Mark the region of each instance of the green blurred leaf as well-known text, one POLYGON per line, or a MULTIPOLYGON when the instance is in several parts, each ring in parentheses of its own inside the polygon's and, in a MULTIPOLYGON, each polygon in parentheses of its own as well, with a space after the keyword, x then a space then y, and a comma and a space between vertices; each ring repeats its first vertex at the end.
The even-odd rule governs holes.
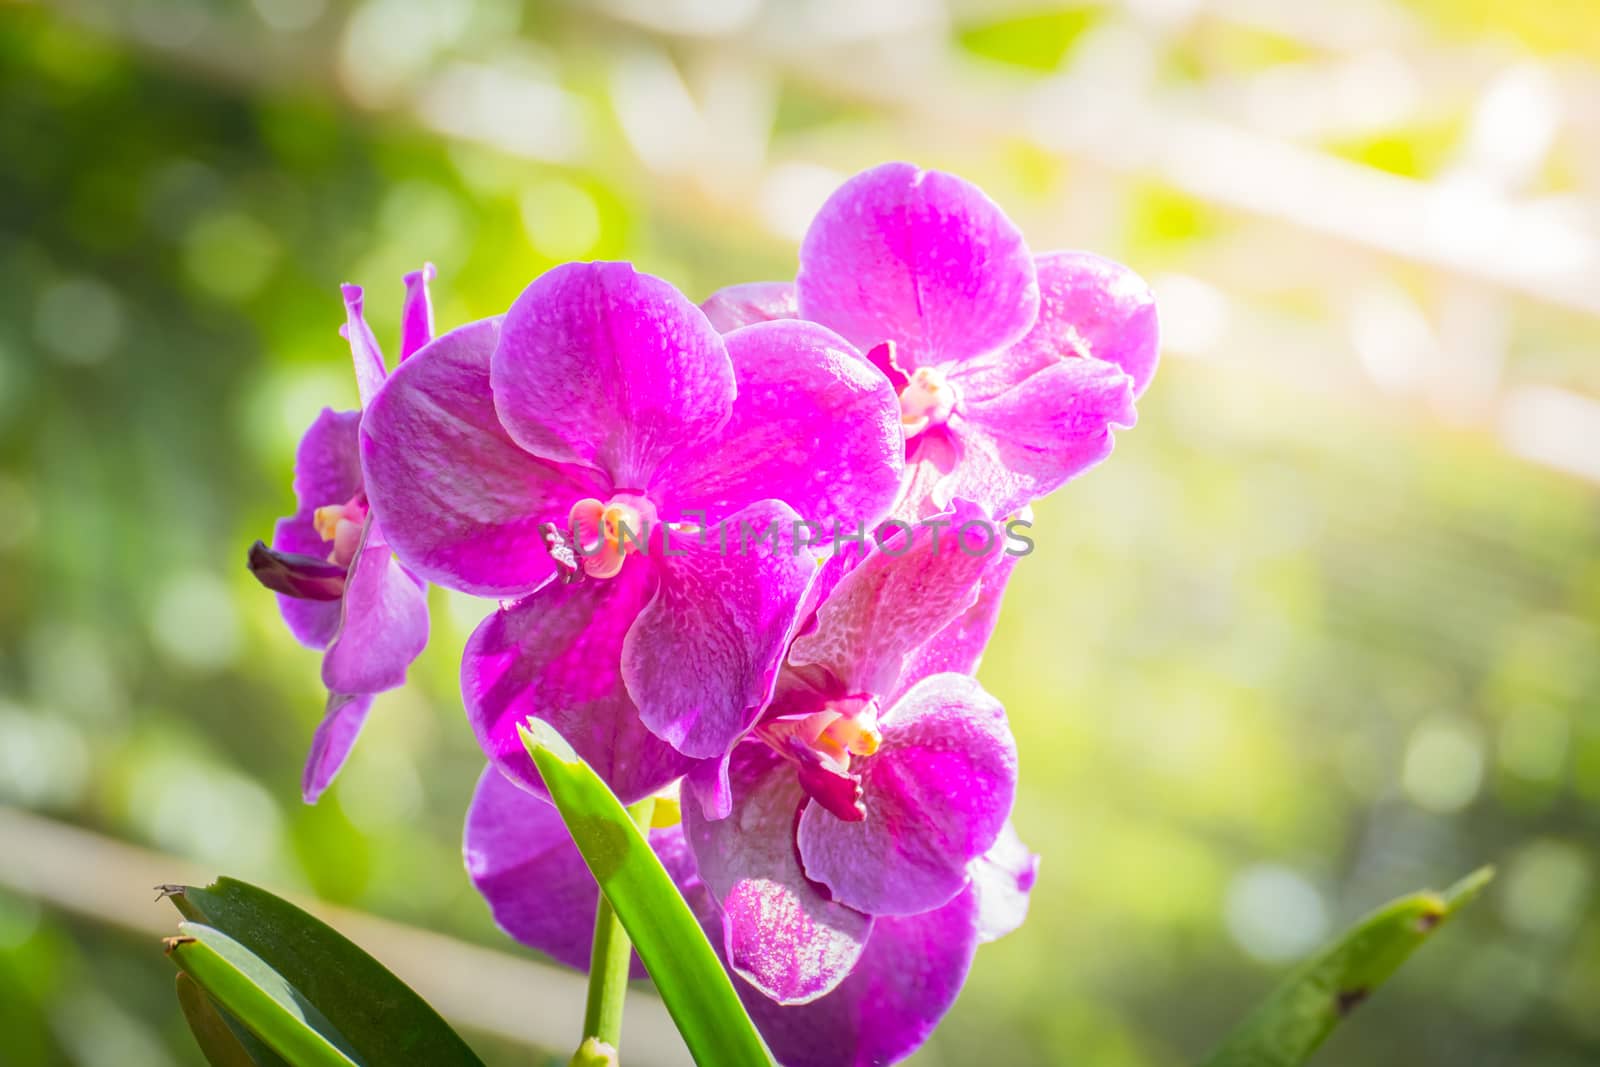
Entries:
POLYGON ((1031 70, 1048 72, 1058 69, 1079 39, 1103 18, 1103 12, 1090 7, 1078 7, 1010 18, 961 27, 957 34, 957 43, 968 52, 984 58, 1031 70))
POLYGON ((397 1067, 422 1063, 434 1067, 483 1067, 480 1060, 427 1002, 376 960, 331 927, 281 898, 242 881, 223 877, 208 887, 168 887, 172 901, 186 918, 226 932, 260 958, 317 1007, 351 1043, 369 1067, 397 1067))
POLYGON ((1471 900, 1492 877, 1492 868, 1481 868, 1442 893, 1426 891, 1392 901, 1360 921, 1330 948, 1298 969, 1225 1038, 1202 1067, 1290 1067, 1304 1062, 1338 1024, 1354 1010, 1456 911, 1471 900))
POLYGON ((167 941, 167 955, 223 1008, 235 1016, 270 1048, 297 1067, 351 1067, 361 1062, 345 1051, 347 1042, 318 1010, 279 974, 238 942, 218 930, 198 923, 180 923, 180 935, 167 941))
POLYGON ((176 977, 176 990, 179 1004, 197 1044, 211 1067, 285 1067, 284 1061, 235 1021, 227 1017, 211 998, 187 973, 180 971, 176 977))
POLYGON ((526 746, 587 865, 621 921, 697 1064, 703 1067, 746 1067, 771 1061, 725 970, 689 907, 645 838, 611 790, 549 727, 535 720, 521 732, 526 746))

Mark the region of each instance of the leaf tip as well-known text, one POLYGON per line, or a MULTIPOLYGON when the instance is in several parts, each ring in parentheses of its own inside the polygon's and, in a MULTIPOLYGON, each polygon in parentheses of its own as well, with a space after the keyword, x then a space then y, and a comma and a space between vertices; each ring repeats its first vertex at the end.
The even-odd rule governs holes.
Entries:
POLYGON ((537 762, 541 751, 546 753, 563 763, 571 764, 580 762, 580 758, 570 743, 549 723, 531 716, 518 727, 519 735, 530 756, 537 762))
POLYGON ((166 955, 170 955, 183 946, 189 944, 193 943, 198 939, 189 935, 179 935, 163 938, 163 950, 166 955))
POLYGON ((1443 891, 1425 894, 1427 908, 1416 917, 1416 928, 1421 933, 1430 933, 1456 912, 1473 900, 1494 877, 1495 872, 1493 866, 1484 866, 1467 875, 1443 891))
POLYGON ((1473 900, 1495 876, 1496 872, 1492 865, 1485 865, 1467 875, 1442 892, 1441 898, 1447 912, 1453 912, 1473 900))

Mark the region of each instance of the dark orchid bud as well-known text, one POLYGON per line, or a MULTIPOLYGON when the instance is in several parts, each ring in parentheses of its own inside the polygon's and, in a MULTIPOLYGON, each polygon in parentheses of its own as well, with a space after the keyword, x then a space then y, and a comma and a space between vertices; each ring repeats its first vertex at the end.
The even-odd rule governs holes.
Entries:
POLYGON ((262 585, 271 590, 295 598, 334 602, 341 598, 345 590, 347 567, 308 555, 277 552, 258 539, 251 547, 248 556, 248 565, 251 572, 262 585))

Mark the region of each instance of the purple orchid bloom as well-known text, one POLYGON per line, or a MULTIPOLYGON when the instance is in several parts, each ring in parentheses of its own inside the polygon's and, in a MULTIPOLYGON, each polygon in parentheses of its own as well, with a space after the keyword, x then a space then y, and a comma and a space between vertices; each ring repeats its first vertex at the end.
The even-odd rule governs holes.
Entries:
POLYGON ((964 501, 945 523, 900 532, 843 575, 792 646, 767 715, 714 773, 703 763, 687 783, 701 800, 684 811, 685 829, 704 883, 720 911, 725 954, 734 972, 779 1004, 801 1004, 828 994, 855 969, 876 921, 938 909, 963 892, 973 879, 972 865, 993 847, 1010 813, 1016 780, 1016 751, 1003 710, 969 675, 931 668, 973 666, 991 627, 999 595, 986 582, 1003 583, 1010 559, 968 525, 988 522, 964 501))
POLYGON ((549 721, 628 803, 683 775, 698 759, 723 756, 765 705, 816 564, 788 541, 794 523, 877 522, 897 492, 904 461, 896 399, 881 375, 843 340, 825 328, 796 320, 762 323, 723 335, 673 287, 620 262, 560 266, 531 283, 503 318, 459 328, 398 369, 372 405, 361 427, 369 496, 382 511, 391 546, 408 567, 440 585, 507 601, 468 640, 461 684, 470 722, 492 763, 528 790, 543 790, 516 730, 531 714, 549 721))
MULTIPOLYGON (((971 885, 941 907, 916 915, 868 920, 854 949, 848 974, 802 1003, 779 1004, 735 970, 734 985, 779 1063, 793 1067, 896 1063, 925 1042, 960 991, 978 945, 1017 927, 1025 917, 1035 861, 1008 825, 993 848, 971 865, 971 885)), ((464 849, 468 872, 499 926, 512 938, 582 972, 588 968, 596 906, 595 884, 558 814, 548 802, 517 788, 491 767, 479 782, 466 823, 464 849)), ((705 925, 726 966, 730 954, 719 909, 700 879, 680 826, 652 827, 648 838, 664 866, 705 925)), ((816 970, 812 959, 790 957, 781 932, 767 948, 773 970, 786 968, 797 974, 816 970)), ((741 746, 740 755, 770 763, 777 758, 756 746, 741 746)), ((792 879, 778 855, 770 855, 767 868, 780 878, 792 879)), ((813 911, 827 921, 826 903, 813 911)), ((633 975, 643 975, 636 958, 633 975)))
MULTIPOLYGON (((1015 225, 976 187, 952 175, 889 162, 846 181, 822 207, 803 239, 794 296, 799 317, 828 326, 859 347, 889 376, 897 391, 907 443, 907 485, 896 513, 912 519, 949 510, 954 498, 973 500, 993 516, 1006 516, 1109 456, 1113 427, 1133 426, 1134 400, 1148 384, 1157 363, 1158 331, 1153 298, 1144 283, 1126 267, 1084 252, 1059 252, 1033 257, 1015 225)), ((730 318, 783 310, 775 290, 756 298, 735 287, 707 300, 730 318)))
MULTIPOLYGON (((402 685, 409 665, 428 642, 428 621, 424 584, 395 562, 365 490, 357 436, 363 412, 324 409, 304 435, 297 450, 294 485, 298 510, 277 522, 271 549, 258 540, 249 552, 249 568, 262 584, 277 592, 281 614, 294 637, 309 647, 323 650, 322 679, 329 693, 324 718, 315 733, 301 783, 304 801, 314 804, 344 764, 378 692, 402 685)), ((348 322, 339 331, 350 343, 362 405, 368 405, 387 377, 385 361, 363 314, 362 288, 346 284, 342 289, 348 322)), ((401 334, 401 361, 425 346, 432 336, 432 316, 428 287, 435 270, 430 264, 405 276, 406 291, 401 334)))

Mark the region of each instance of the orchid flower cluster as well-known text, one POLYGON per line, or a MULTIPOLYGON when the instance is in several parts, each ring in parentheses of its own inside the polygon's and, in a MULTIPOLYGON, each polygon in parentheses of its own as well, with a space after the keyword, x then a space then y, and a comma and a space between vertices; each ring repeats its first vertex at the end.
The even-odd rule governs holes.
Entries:
POLYGON ((322 413, 303 438, 295 465, 298 508, 250 558, 296 638, 322 651, 328 706, 305 769, 304 798, 314 802, 347 756, 376 693, 399 685, 427 639, 425 582, 500 602, 466 642, 460 680, 468 720, 488 760, 465 824, 467 872, 506 933, 570 966, 588 967, 595 887, 524 747, 519 728, 543 719, 628 803, 663 796, 649 839, 704 924, 776 1059, 790 1065, 891 1063, 917 1049, 958 995, 977 947, 1018 927, 1038 864, 1010 823, 1019 759, 1003 706, 973 678, 1011 572, 1028 549, 1029 505, 1105 458, 1157 365, 1157 324, 1151 292, 1129 269, 1085 252, 1032 254, 1017 227, 976 187, 951 175, 891 162, 851 178, 821 208, 804 239, 795 281, 732 286, 697 307, 668 283, 620 263, 567 263, 535 279, 503 314, 432 336, 430 269, 407 276, 399 362, 390 372, 363 318, 361 289, 347 285, 344 298, 363 411, 322 413))

